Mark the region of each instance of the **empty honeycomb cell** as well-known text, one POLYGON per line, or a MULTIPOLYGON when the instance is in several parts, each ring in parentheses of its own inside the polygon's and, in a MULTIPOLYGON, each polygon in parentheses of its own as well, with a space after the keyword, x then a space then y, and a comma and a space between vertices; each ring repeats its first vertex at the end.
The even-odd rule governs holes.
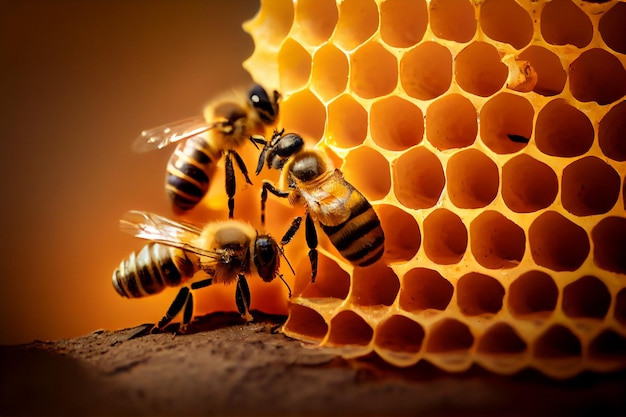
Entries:
POLYGON ((443 265, 458 263, 463 257, 467 248, 468 240, 468 235, 466 227, 459 216, 453 212, 443 207, 432 212, 425 218, 423 223, 424 233, 424 250, 429 259, 438 264, 443 265))
POLYGON ((569 44, 581 48, 585 47, 591 41, 593 34, 593 27, 589 18, 575 3, 570 0, 552 0, 545 5, 541 13, 540 23, 541 33, 545 41, 554 45, 565 45, 569 44))
POLYGON ((383 349, 398 352, 417 353, 421 349, 425 334, 423 327, 407 317, 400 315, 392 315, 380 323, 377 327, 374 341, 376 346, 383 349))
POLYGON ((602 361, 616 360, 626 360, 626 338, 612 330, 605 330, 592 340, 589 345, 589 356, 594 359, 602 361))
MULTIPOLYGON (((341 299, 346 299, 348 295, 350 287, 350 275, 338 265, 335 261, 320 253, 318 261, 318 271, 315 283, 311 283, 311 266, 308 257, 303 257, 302 261, 296 266, 296 281, 293 290, 294 294, 307 298, 319 298, 323 297, 341 299)), ((305 238, 301 235, 300 238, 305 238)))
POLYGON ((277 46, 283 41, 290 30, 294 21, 294 7, 292 0, 271 0, 273 1, 262 0, 262 6, 254 20, 246 23, 246 30, 250 32, 254 29, 254 34, 255 42, 261 44, 266 43, 273 46, 277 46))
POLYGON ((344 161, 343 170, 351 174, 346 174, 346 179, 356 187, 359 191, 365 195, 368 200, 376 200, 381 199, 389 193, 391 186, 391 180, 388 160, 377 151, 364 145, 349 152, 344 161))
POLYGON ((426 2, 423 0, 386 0, 380 4, 380 27, 381 37, 384 42, 390 46, 404 48, 412 46, 421 40, 426 30, 428 22, 428 16, 426 2))
POLYGON ((405 152, 392 164, 394 191, 399 202, 406 207, 416 209, 420 209, 433 207, 439 200, 445 184, 444 170, 438 157, 424 147, 416 147, 405 152))
POLYGON ((292 94, 283 100, 280 111, 282 112, 281 121, 282 127, 288 132, 295 132, 302 136, 306 141, 316 141, 323 137, 326 118, 326 108, 313 93, 307 90, 303 90, 292 94))
POLYGON ((350 310, 343 310, 335 315, 330 322, 330 327, 328 339, 328 343, 332 345, 354 345, 365 346, 370 344, 374 333, 372 328, 361 316, 350 310))
POLYGON ((297 42, 291 39, 287 39, 282 45, 278 54, 278 62, 279 76, 283 81, 283 89, 295 90, 300 89, 308 83, 311 71, 311 57, 307 51, 297 42))
POLYGON ((404 54, 400 62, 400 78, 402 86, 409 96, 422 100, 429 100, 438 97, 447 91, 451 85, 452 77, 452 56, 450 52, 446 47, 434 42, 424 42, 404 54))
POLYGON ((475 141, 478 130, 477 112, 470 100, 459 94, 450 94, 442 97, 431 103, 427 110, 425 121, 428 141, 439 150, 444 150, 471 146, 475 141))
POLYGON ((581 155, 587 152, 593 144, 594 136, 594 130, 591 122, 587 116, 581 111, 569 104, 563 99, 555 99, 544 106, 539 112, 537 116, 535 138, 536 146, 545 154, 553 156, 565 157, 569 157, 581 155))
POLYGON ((525 154, 521 154, 514 157, 505 163, 502 168, 502 188, 501 192, 505 204, 512 210, 519 213, 528 213, 540 210, 545 208, 552 204, 557 195, 558 189, 558 182, 556 174, 550 166, 531 157, 525 154))
POLYGON ((372 104, 370 111, 370 128, 372 138, 376 144, 385 149, 396 151, 403 151, 418 144, 422 141, 424 130, 423 114, 419 107, 416 106, 408 101, 396 96, 392 96, 378 100, 372 104))
POLYGON ((463 0, 431 0, 429 5, 430 7, 430 22, 433 33, 439 38, 463 43, 467 42, 473 38, 476 32, 477 24, 474 8, 470 2, 463 0))
POLYGON ((496 323, 490 327, 481 337, 477 345, 477 351, 481 353, 493 355, 514 354, 518 354, 525 353, 527 346, 526 342, 521 338, 516 330, 507 323, 496 323))
POLYGON ((605 43, 613 50, 622 54, 626 54, 626 25, 623 24, 626 20, 626 3, 621 2, 616 4, 601 16, 599 23, 599 31, 605 43))
POLYGON ((450 200, 454 205, 460 208, 477 208, 484 207, 493 201, 497 194, 499 183, 499 174, 497 165, 486 155, 482 152, 476 149, 467 149, 459 152, 452 156, 449 161, 446 169, 447 189, 450 200))
POLYGON ((426 347, 426 351, 433 353, 449 353, 469 350, 472 346, 474 342, 474 337, 467 325, 455 319, 450 318, 446 318, 432 325, 431 331, 429 337, 426 347))
POLYGON ((290 314, 284 326, 283 331, 289 334, 296 334, 302 340, 317 342, 321 341, 325 336, 328 330, 328 326, 322 316, 316 311, 311 308, 292 303, 290 307, 290 314))
POLYGON ((385 234, 385 248, 384 259, 388 262, 406 262, 413 258, 419 249, 421 242, 421 235, 419 226, 414 217, 400 208, 393 205, 383 204, 374 207, 378 215, 385 234))
POLYGON ((350 148, 362 144, 367 134, 368 128, 368 115, 366 110, 350 95, 344 94, 329 104, 327 108, 328 115, 327 120, 327 128, 325 136, 327 143, 344 148, 350 148))
POLYGON ((394 301, 399 291, 400 287, 399 279, 393 270, 380 262, 366 268, 355 268, 352 278, 352 289, 350 295, 350 300, 352 305, 366 306, 383 305, 390 306, 394 301))
POLYGON ((605 317, 610 306, 611 300, 611 295, 606 286, 602 281, 595 277, 591 276, 585 276, 567 285, 563 290, 562 309, 567 316, 577 318, 588 318, 601 319, 605 317))
POLYGON ((579 357, 582 353, 582 344, 578 337, 571 332, 568 328, 559 324, 552 326, 541 335, 535 342, 535 356, 539 358, 550 359, 563 359, 569 357, 579 357))
POLYGON ((335 29, 338 19, 338 12, 335 0, 303 0, 296 2, 289 1, 295 5, 295 13, 294 28, 292 36, 303 41, 310 45, 315 46, 320 44, 329 39, 335 29))
POLYGON ((618 199, 620 190, 620 175, 608 164, 595 156, 588 156, 571 163, 563 170, 562 179, 561 199, 563 207, 572 213, 581 216, 606 213, 614 206, 618 199))
POLYGON ((624 140, 626 133, 626 101, 622 101, 608 111, 599 123, 598 138, 599 145, 604 155, 616 161, 626 161, 626 140, 624 140))
POLYGON ((330 43, 326 43, 316 50, 313 57, 311 80, 311 88, 315 90, 323 100, 329 101, 344 92, 347 86, 349 70, 348 61, 346 55, 334 45, 330 43))
POLYGON ((575 60, 569 65, 569 72, 570 90, 573 96, 578 100, 584 102, 594 101, 601 105, 606 105, 622 98, 626 93, 626 70, 618 58, 609 52, 602 49, 594 48, 585 51, 575 60))
POLYGON ((479 22, 482 29, 486 35, 495 40, 508 43, 517 49, 520 49, 529 43, 533 35, 533 24, 530 16, 524 8, 514 0, 486 0, 481 4, 479 22))
POLYGON ((502 308, 505 289, 499 281, 490 276, 473 272, 465 275, 460 278, 456 285, 457 301, 460 310, 464 315, 471 316, 486 314, 497 314, 502 308))
POLYGON ((335 32, 332 40, 345 50, 352 50, 366 41, 377 31, 379 22, 378 9, 374 0, 345 0, 338 2, 339 8, 339 18, 335 32))
POLYGON ((598 223, 592 230, 591 234, 594 246, 594 261, 596 265, 605 270, 622 274, 626 274, 626 217, 611 216, 602 219, 598 223))
POLYGON ((526 240, 524 230, 514 222, 498 212, 489 210, 482 213, 471 222, 470 227, 470 244, 472 253, 479 264, 487 268, 492 269, 511 268, 517 266, 524 256, 526 240))
POLYGON ((459 86, 465 91, 479 96, 486 97, 491 96, 502 88, 508 77, 508 68, 501 60, 501 56, 497 49, 491 44, 484 42, 473 42, 456 55, 454 71, 455 78, 459 86))
POLYGON ((573 271, 579 268, 588 256, 590 249, 589 239, 585 230, 557 212, 547 211, 536 218, 531 225, 528 232, 531 255, 537 264, 555 271, 573 271))
POLYGON ((527 318, 531 318, 536 316, 543 317, 551 315, 555 310, 559 292, 558 288, 551 276, 541 271, 534 270, 525 273, 520 276, 509 286, 507 298, 507 303, 512 314, 516 316, 527 318))
POLYGON ((614 315, 615 319, 623 326, 626 326, 626 288, 622 288, 617 294, 615 298, 615 302, 614 315))
POLYGON ((480 135, 483 142, 493 151, 499 154, 505 154, 517 152, 523 148, 526 144, 516 142, 510 139, 509 135, 515 135, 527 138, 531 138, 533 123, 534 109, 531 103, 525 98, 521 96, 509 93, 500 93, 485 103, 480 113, 480 135))
POLYGON ((556 95, 562 92, 567 79, 567 74, 561 63, 561 61, 558 55, 544 47, 536 45, 531 45, 522 52, 518 58, 521 60, 528 61, 537 74, 537 81, 533 89, 535 92, 544 96, 551 96, 556 95))
POLYGON ((370 42, 358 48, 350 56, 350 65, 351 69, 350 82, 351 89, 359 96, 363 98, 376 98, 390 93, 396 88, 398 77, 398 68, 396 58, 379 43, 375 42, 370 42))
POLYGON ((439 310, 445 310, 449 304, 453 294, 454 288, 452 284, 447 280, 437 271, 425 268, 416 268, 407 272, 402 279, 402 287, 400 292, 399 305, 403 311, 412 312, 419 312, 430 309, 439 310))

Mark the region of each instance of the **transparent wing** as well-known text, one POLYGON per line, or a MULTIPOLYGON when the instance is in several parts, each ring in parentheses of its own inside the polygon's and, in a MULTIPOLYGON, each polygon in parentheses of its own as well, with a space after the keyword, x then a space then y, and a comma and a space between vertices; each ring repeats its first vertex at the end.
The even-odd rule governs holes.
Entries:
POLYGON ((166 124, 147 130, 142 131, 133 143, 132 148, 134 152, 141 153, 163 148, 172 143, 180 141, 197 135, 215 127, 218 123, 207 124, 203 116, 197 116, 166 124))
POLYGON ((175 247, 202 256, 215 259, 220 259, 223 254, 219 252, 206 250, 195 246, 195 243, 200 236, 202 229, 187 223, 177 222, 152 213, 132 210, 124 214, 120 221, 120 229, 124 232, 133 236, 169 246, 175 247))

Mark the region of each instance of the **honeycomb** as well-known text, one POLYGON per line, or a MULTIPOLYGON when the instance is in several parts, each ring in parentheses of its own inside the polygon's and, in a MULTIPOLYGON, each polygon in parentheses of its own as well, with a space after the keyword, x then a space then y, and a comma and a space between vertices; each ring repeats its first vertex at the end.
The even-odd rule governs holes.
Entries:
POLYGON ((498 374, 511 374, 529 366, 555 378, 565 378, 586 370, 606 372, 626 366, 626 24, 626 3, 617 1, 539 0, 262 0, 258 14, 243 25, 255 42, 255 50, 244 66, 256 81, 283 93, 281 127, 302 135, 309 144, 334 153, 346 178, 371 201, 381 220, 387 238, 384 258, 369 268, 356 268, 346 262, 322 235, 317 282, 310 284, 310 266, 305 256, 297 262, 293 297, 284 333, 300 340, 336 348, 348 359, 375 353, 393 366, 408 367, 423 359, 448 372, 464 371, 475 363, 498 374))

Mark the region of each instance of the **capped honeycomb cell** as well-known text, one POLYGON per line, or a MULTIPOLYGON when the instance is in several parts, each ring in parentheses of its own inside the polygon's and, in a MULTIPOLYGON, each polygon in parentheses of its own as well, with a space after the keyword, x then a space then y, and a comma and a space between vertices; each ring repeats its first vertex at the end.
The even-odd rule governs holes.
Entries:
POLYGON ((502 196, 505 203, 511 210, 520 213, 528 213, 538 211, 551 205, 557 196, 558 188, 558 181, 557 176, 551 167, 544 163, 539 161, 528 155, 522 154, 514 157, 507 161, 502 168, 502 196))
POLYGON ((592 124, 586 115, 572 105, 568 104, 564 99, 555 99, 544 106, 537 115, 535 138, 536 146, 544 153, 552 156, 567 157, 578 156, 587 152, 593 144, 594 136, 594 132, 592 124))
MULTIPOLYGON (((244 26, 254 39, 256 51, 244 65, 254 80, 282 92, 281 118, 276 127, 301 134, 308 146, 324 151, 335 166, 371 202, 385 233, 385 253, 370 267, 355 267, 345 260, 324 234, 319 232, 319 263, 314 284, 303 230, 285 247, 296 273, 283 272, 293 291, 284 333, 300 340, 336 348, 347 358, 376 354, 392 366, 405 367, 424 360, 447 372, 461 372, 476 364, 492 372, 508 375, 530 367, 556 379, 570 377, 584 371, 605 372, 626 369, 626 44, 626 1, 549 0, 262 0, 260 13, 244 26)), ((289 221, 305 211, 281 200, 282 208, 269 217, 266 229, 283 231, 289 221)), ((257 210, 242 215, 258 222, 257 210)), ((275 182, 279 172, 268 170, 268 177, 275 182)))
POLYGON ((426 238, 424 242, 424 250, 429 259, 437 263, 442 265, 458 263, 463 257, 466 251, 468 243, 468 233, 465 225, 457 214, 447 209, 440 208, 434 211, 428 215, 423 224, 424 232, 426 238))
POLYGON ((404 48, 414 45, 422 39, 427 28, 428 20, 427 6, 425 0, 386 0, 380 4, 380 31, 383 42, 390 46, 404 48))
POLYGON ((421 142, 424 134, 424 127, 423 116, 420 108, 408 101, 395 96, 392 96, 387 98, 381 99, 372 104, 370 111, 370 119, 369 124, 371 131, 371 137, 377 145, 385 149, 395 151, 403 151, 421 142))
POLYGON ((428 141, 434 145, 438 150, 444 150, 467 147, 472 145, 476 138, 478 130, 478 122, 477 113, 471 101, 459 94, 449 94, 434 101, 428 108, 425 120, 428 141))
POLYGON ((532 38, 533 34, 533 26, 531 18, 527 11, 519 4, 514 0, 485 0, 481 6, 480 13, 479 23, 485 34, 492 39, 511 44, 515 49, 520 49, 528 44, 532 38))

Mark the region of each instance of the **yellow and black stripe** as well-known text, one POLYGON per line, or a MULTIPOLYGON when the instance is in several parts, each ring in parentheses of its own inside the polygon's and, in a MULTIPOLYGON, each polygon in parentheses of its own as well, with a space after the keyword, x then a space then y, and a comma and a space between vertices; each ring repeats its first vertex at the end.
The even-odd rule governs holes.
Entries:
POLYGON ((344 222, 335 226, 328 226, 321 224, 322 229, 327 235, 334 246, 335 246, 342 256, 356 266, 368 266, 380 259, 384 251, 384 234, 378 216, 369 202, 360 192, 354 189, 347 204, 351 207, 351 216, 344 222))
POLYGON ((156 243, 148 243, 137 253, 133 252, 129 257, 121 262, 119 267, 113 273, 112 280, 114 288, 121 296, 129 298, 138 298, 158 293, 169 286, 177 286, 193 276, 198 268, 195 263, 186 252, 180 249, 156 243))
POLYGON ((186 211, 195 207, 207 193, 210 183, 210 178, 213 174, 218 160, 221 156, 221 151, 213 149, 204 137, 196 136, 188 139, 177 147, 167 165, 166 184, 166 191, 176 208, 186 211))

